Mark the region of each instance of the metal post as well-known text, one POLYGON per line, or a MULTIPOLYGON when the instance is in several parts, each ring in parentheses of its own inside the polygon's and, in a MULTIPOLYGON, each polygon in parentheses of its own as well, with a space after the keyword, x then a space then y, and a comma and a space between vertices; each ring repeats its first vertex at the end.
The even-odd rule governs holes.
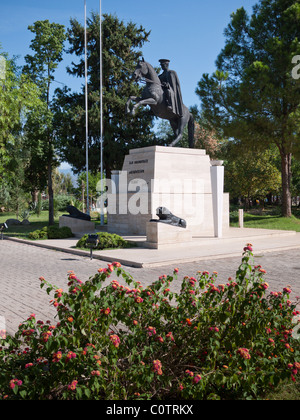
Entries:
POLYGON ((100 10, 99 14, 100 20, 100 53, 99 51, 100 59, 100 163, 101 185, 101 192, 102 196, 101 201, 101 211, 100 215, 101 225, 102 227, 104 224, 104 211, 103 188, 103 89, 103 81, 102 74, 103 70, 102 55, 102 9, 101 0, 100 1, 100 6, 99 4, 100 10))
POLYGON ((88 84, 87 63, 87 17, 86 4, 86 0, 84 2, 84 21, 85 19, 84 28, 84 32, 85 54, 85 97, 86 119, 86 187, 87 191, 86 204, 86 213, 89 214, 89 186, 88 173, 89 169, 88 158, 88 84))

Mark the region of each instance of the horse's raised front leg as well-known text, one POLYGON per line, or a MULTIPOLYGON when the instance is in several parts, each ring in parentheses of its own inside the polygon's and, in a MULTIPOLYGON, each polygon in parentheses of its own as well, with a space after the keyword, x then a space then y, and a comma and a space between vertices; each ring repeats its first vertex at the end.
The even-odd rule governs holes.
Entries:
POLYGON ((148 98, 144 99, 140 98, 137 98, 137 102, 133 107, 132 111, 131 112, 132 115, 135 115, 136 111, 137 108, 141 105, 156 105, 157 103, 157 101, 153 98, 148 98))
POLYGON ((136 102, 136 101, 141 98, 139 98, 135 96, 130 96, 128 99, 128 100, 125 107, 125 113, 127 114, 131 113, 130 106, 130 105, 132 102, 136 102))

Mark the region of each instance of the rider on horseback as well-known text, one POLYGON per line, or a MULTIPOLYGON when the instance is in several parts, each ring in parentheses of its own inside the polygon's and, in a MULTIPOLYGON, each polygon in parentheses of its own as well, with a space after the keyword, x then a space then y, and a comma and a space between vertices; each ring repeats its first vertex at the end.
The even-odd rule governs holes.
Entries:
POLYGON ((140 97, 134 96, 129 97, 126 104, 126 113, 130 113, 133 116, 140 105, 149 105, 154 115, 159 118, 169 120, 171 126, 175 137, 170 146, 174 146, 179 142, 183 135, 184 128, 188 125, 188 140, 190 149, 194 147, 194 119, 192 114, 182 101, 181 91, 178 77, 175 71, 169 70, 169 60, 159 60, 164 73, 159 76, 151 64, 142 59, 138 63, 133 74, 134 81, 144 80, 146 85, 142 92, 140 97), (135 102, 131 109, 130 106, 135 102))
POLYGON ((161 65, 163 72, 159 77, 164 91, 165 100, 169 109, 171 109, 173 113, 179 117, 182 117, 183 113, 183 103, 180 85, 178 77, 176 72, 172 70, 169 70, 169 66, 170 60, 166 59, 160 59, 159 61, 161 65))

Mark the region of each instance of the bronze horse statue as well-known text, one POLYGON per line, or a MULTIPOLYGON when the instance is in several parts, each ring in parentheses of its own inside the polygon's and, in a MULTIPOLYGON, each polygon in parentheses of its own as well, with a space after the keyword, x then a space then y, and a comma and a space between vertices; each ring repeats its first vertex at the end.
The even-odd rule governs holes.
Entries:
POLYGON ((188 108, 184 104, 182 107, 182 116, 175 114, 168 105, 166 100, 163 87, 160 79, 154 68, 147 62, 143 59, 139 61, 133 74, 133 79, 136 81, 143 80, 147 83, 144 89, 143 89, 141 97, 130 96, 126 104, 126 113, 133 115, 135 115, 138 106, 143 105, 149 105, 155 116, 169 121, 174 133, 175 138, 169 146, 174 146, 181 140, 184 129, 188 124, 188 140, 190 149, 194 147, 194 119, 188 108), (129 108, 135 102, 131 109, 129 108))

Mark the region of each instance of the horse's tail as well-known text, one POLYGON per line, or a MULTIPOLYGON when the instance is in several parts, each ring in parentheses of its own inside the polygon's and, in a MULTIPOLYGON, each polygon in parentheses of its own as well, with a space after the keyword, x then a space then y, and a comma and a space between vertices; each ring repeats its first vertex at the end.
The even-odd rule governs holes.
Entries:
POLYGON ((188 136, 189 148, 194 148, 194 135, 195 129, 194 118, 192 113, 190 113, 190 117, 188 123, 188 136))

